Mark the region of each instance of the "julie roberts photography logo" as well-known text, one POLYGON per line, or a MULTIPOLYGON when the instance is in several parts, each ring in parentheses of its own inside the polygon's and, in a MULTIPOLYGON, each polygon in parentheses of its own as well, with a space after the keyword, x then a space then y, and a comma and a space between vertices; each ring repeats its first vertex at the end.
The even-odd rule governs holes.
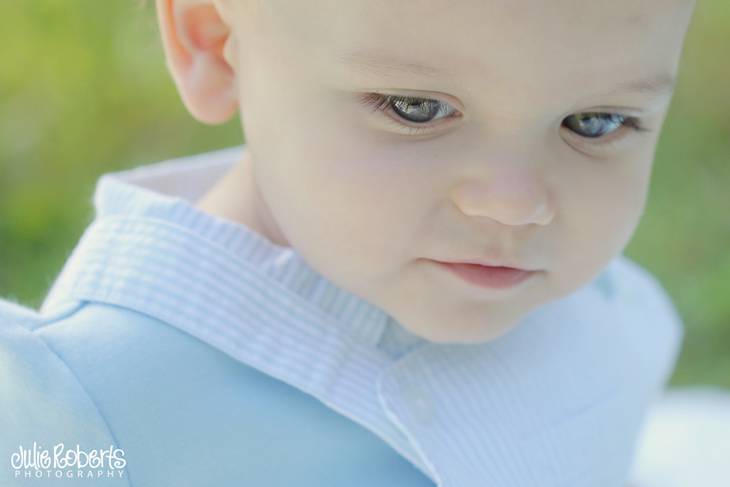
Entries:
POLYGON ((10 464, 16 479, 25 478, 71 478, 75 479, 88 478, 93 479, 117 477, 122 477, 126 463, 123 450, 112 445, 107 448, 86 450, 81 448, 79 444, 67 448, 64 443, 57 443, 49 449, 45 448, 34 441, 32 447, 26 448, 21 444, 10 456, 10 464))

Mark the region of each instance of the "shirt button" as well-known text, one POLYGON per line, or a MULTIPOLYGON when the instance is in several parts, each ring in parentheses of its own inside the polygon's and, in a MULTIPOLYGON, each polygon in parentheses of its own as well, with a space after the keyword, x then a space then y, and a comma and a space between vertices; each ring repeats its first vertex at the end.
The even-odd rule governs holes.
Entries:
POLYGON ((404 391, 404 396, 412 411, 417 420, 422 423, 427 424, 433 420, 435 413, 433 401, 429 393, 421 387, 416 385, 408 385, 404 391))
POLYGON ((596 286, 606 299, 609 300, 613 298, 615 291, 611 277, 608 273, 608 271, 605 271, 597 277, 595 281, 596 286))

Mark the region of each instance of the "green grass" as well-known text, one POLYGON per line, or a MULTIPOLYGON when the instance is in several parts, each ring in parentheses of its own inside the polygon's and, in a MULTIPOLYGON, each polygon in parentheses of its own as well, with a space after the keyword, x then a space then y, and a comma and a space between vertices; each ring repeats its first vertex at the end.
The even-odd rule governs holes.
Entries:
MULTIPOLYGON (((114 2, 91 0, 4 1, 0 5, 0 27, 4 42, 0 84, 0 295, 37 308, 93 214, 91 194, 100 173, 241 143, 238 119, 216 128, 195 122, 184 109, 165 69, 151 1, 142 9, 133 0, 114 2)), ((658 148, 648 207, 641 224, 625 253, 657 275, 675 302, 686 324, 686 339, 672 384, 708 383, 730 387, 730 159, 730 62, 726 61, 730 37, 730 9, 726 0, 700 0, 688 35, 677 88, 658 148)))

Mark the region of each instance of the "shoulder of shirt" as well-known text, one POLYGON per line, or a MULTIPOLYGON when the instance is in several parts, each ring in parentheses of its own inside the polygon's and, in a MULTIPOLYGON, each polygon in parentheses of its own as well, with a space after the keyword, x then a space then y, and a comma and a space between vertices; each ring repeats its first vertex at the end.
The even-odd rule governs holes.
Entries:
MULTIPOLYGON (((26 450, 31 449, 34 441, 50 451, 57 443, 90 445, 89 448, 104 448, 115 442, 108 424, 72 370, 33 329, 72 313, 78 304, 59 310, 52 315, 43 315, 37 311, 12 300, 0 298, 0 412, 0 458, 6 463, 21 447, 26 450)), ((13 468, 0 468, 0 485, 25 485, 13 477, 13 468)), ((125 478, 111 485, 129 486, 125 478)))
POLYGON ((28 324, 36 322, 41 318, 39 313, 35 310, 22 304, 11 298, 4 298, 0 297, 0 324, 11 322, 18 324, 28 324))
POLYGON ((613 288, 612 301, 624 325, 620 329, 644 367, 654 372, 654 378, 662 384, 666 383, 676 364, 684 337, 684 326, 683 321, 667 290, 652 273, 630 258, 620 254, 607 269, 609 279, 613 288))

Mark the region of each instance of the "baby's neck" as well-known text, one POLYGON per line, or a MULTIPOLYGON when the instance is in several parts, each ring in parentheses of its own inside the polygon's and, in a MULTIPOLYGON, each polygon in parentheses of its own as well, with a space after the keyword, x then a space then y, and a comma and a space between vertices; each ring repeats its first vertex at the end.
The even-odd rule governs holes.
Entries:
POLYGON ((244 226, 264 237, 274 244, 281 246, 290 246, 285 238, 277 232, 271 230, 272 225, 266 225, 266 219, 261 217, 262 213, 268 215, 258 198, 252 171, 252 165, 247 150, 242 157, 201 197, 193 204, 196 208, 204 212, 244 226))

